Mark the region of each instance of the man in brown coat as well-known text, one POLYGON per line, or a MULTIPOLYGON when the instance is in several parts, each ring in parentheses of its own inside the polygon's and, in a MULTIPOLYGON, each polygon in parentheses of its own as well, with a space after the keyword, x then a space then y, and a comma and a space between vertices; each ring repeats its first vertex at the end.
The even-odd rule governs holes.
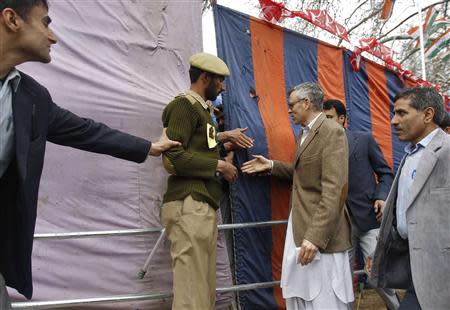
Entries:
POLYGON ((347 194, 348 170, 348 146, 344 130, 334 122, 327 119, 322 112, 323 92, 317 84, 308 82, 299 85, 289 92, 289 113, 295 124, 303 126, 297 141, 297 149, 293 164, 270 160, 256 154, 254 159, 243 164, 242 172, 251 174, 270 171, 274 176, 292 181, 291 209, 286 236, 284 255, 283 259, 281 284, 288 309, 347 309, 349 303, 353 301, 353 293, 350 268, 348 261, 348 250, 351 246, 349 217, 344 206, 347 194))

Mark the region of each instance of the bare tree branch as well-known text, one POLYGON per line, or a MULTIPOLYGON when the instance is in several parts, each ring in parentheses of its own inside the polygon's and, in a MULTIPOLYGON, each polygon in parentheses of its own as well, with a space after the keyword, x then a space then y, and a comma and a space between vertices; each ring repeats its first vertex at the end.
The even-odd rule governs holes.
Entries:
MULTIPOLYGON (((386 36, 390 33, 396 29, 404 23, 411 18, 416 15, 418 15, 418 12, 412 14, 403 20, 398 24, 390 30, 383 35, 376 39, 378 39, 379 40, 386 36)), ((422 11, 426 11, 429 8, 436 5, 446 3, 447 5, 450 0, 445 0, 443 1, 437 2, 426 7, 422 9, 422 11)))
POLYGON ((394 40, 412 40, 413 38, 409 36, 405 35, 397 35, 399 36, 394 36, 386 38, 382 40, 377 41, 380 43, 383 43, 388 42, 394 40))
POLYGON ((421 49, 419 48, 414 48, 404 59, 400 61, 400 64, 403 64, 404 60, 405 61, 415 53, 421 49))
MULTIPOLYGON (((348 30, 347 31, 348 35, 349 34, 355 29, 370 19, 374 16, 378 14, 382 9, 383 8, 376 9, 373 13, 368 16, 364 18, 358 23, 348 30)), ((338 47, 342 43, 342 39, 340 39, 337 45, 338 47)))
POLYGON ((356 11, 360 9, 364 4, 368 2, 368 0, 364 0, 366 1, 361 2, 361 4, 355 8, 355 10, 351 13, 349 17, 344 20, 344 24, 347 25, 352 16, 356 13, 356 11))

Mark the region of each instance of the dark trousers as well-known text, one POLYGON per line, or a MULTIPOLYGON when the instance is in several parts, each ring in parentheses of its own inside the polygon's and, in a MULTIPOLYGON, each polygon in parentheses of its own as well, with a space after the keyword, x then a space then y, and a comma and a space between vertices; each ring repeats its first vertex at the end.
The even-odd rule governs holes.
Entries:
POLYGON ((400 304, 400 306, 398 310, 420 310, 422 309, 418 301, 413 285, 411 285, 411 288, 407 290, 407 291, 404 298, 400 304))
POLYGON ((8 278, 8 272, 9 268, 5 253, 7 253, 11 247, 9 245, 13 243, 11 234, 9 234, 8 225, 12 225, 8 219, 10 219, 11 212, 15 211, 18 184, 19 180, 17 170, 16 161, 13 161, 0 179, 0 310, 10 310, 11 308, 10 300, 6 288, 6 282, 5 278, 8 278))

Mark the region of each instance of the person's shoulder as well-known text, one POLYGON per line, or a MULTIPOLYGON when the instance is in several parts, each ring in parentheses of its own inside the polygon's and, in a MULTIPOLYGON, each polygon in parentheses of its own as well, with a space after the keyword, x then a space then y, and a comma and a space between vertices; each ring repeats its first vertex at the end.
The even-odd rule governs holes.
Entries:
POLYGON ((182 105, 188 105, 186 104, 192 105, 192 104, 189 99, 185 94, 186 93, 181 93, 177 95, 167 104, 166 109, 171 109, 177 106, 182 105))
POLYGON ((189 97, 184 94, 186 93, 181 93, 174 97, 166 106, 163 112, 163 118, 171 117, 175 116, 192 117, 197 117, 198 112, 196 111, 195 104, 189 97))
POLYGON ((21 71, 19 71, 20 75, 20 84, 21 84, 26 88, 33 91, 40 90, 47 91, 47 89, 41 84, 32 77, 29 75, 21 71))
POLYGON ((331 132, 335 132, 344 133, 344 130, 341 125, 339 125, 336 121, 326 118, 325 118, 322 124, 322 126, 331 132))

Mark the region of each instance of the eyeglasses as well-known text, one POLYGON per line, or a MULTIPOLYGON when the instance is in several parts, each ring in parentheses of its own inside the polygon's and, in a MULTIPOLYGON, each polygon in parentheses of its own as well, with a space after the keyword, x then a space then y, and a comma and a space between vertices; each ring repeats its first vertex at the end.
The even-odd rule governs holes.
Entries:
POLYGON ((289 102, 288 104, 288 108, 291 109, 295 106, 294 105, 300 102, 306 100, 304 99, 308 99, 306 97, 304 98, 302 98, 298 100, 293 102, 289 102))

